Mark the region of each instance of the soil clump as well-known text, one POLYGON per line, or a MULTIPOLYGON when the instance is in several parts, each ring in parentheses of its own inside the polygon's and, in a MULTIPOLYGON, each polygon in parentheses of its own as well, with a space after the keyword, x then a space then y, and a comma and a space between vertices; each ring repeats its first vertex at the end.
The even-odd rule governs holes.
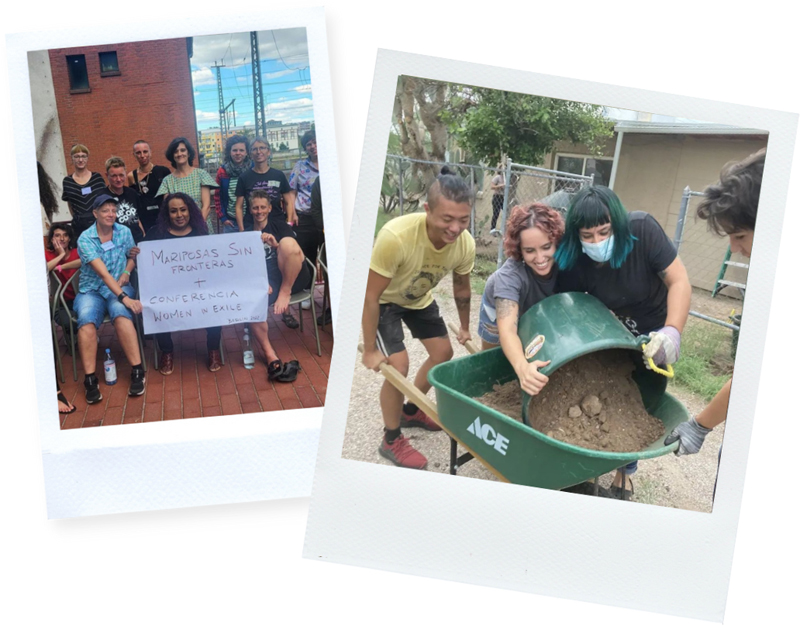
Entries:
MULTIPOLYGON (((628 350, 607 350, 581 357, 565 365, 554 373, 541 393, 531 399, 528 410, 534 428, 548 436, 570 444, 590 449, 611 452, 632 452, 642 450, 664 435, 663 423, 646 412, 638 387, 631 377, 635 367, 628 350)), ((492 391, 478 398, 479 402, 520 421, 522 413, 522 400, 519 384, 516 379, 503 385, 495 385, 492 391)))

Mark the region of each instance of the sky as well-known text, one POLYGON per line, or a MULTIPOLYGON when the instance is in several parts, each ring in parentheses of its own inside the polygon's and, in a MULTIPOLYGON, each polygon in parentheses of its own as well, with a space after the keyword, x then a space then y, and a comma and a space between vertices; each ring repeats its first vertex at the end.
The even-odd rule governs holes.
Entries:
MULTIPOLYGON (((198 131, 220 126, 215 63, 224 65, 221 71, 223 98, 226 106, 235 98, 236 126, 253 125, 255 120, 249 32, 242 32, 198 37, 194 37, 191 64, 198 131)), ((313 112, 308 50, 305 27, 258 32, 260 61, 266 120, 277 120, 287 123, 313 120, 313 112)), ((233 118, 228 121, 233 126, 233 118)))

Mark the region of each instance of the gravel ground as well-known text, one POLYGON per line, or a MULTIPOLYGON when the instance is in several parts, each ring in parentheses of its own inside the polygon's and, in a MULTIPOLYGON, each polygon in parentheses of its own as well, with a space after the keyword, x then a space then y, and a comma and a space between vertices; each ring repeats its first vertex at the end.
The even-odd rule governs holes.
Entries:
MULTIPOLYGON (((640 462, 638 471, 633 475, 634 493, 633 500, 637 502, 710 513, 717 466, 717 456, 725 430, 723 424, 709 434, 700 453, 678 458, 671 454, 640 462)), ((342 458, 392 465, 377 453, 383 431, 378 398, 383 376, 363 367, 359 358, 355 366, 344 444, 342 458)), ((427 471, 448 473, 449 469, 449 438, 444 432, 429 432, 418 429, 405 429, 404 434, 420 452, 428 458, 427 471)), ((727 298, 711 299, 707 293, 695 290, 691 308, 724 320, 732 308, 742 311, 740 301, 727 298)), ((457 323, 458 319, 452 294, 452 282, 447 278, 433 291, 445 321, 457 323)), ((669 392, 685 404, 691 415, 697 415, 707 404, 701 397, 671 385, 669 392)), ((428 356, 420 342, 412 339, 406 329, 406 343, 411 365, 409 378, 413 379, 417 368, 428 356)), ((487 480, 498 480, 480 462, 473 460, 459 469, 458 475, 487 480)), ((476 333, 480 295, 473 294, 470 327, 480 346, 476 333)), ((452 338, 456 358, 469 353, 452 338)), ((614 474, 610 473, 600 478, 600 484, 606 488, 610 485, 614 474)), ((435 400, 435 393, 432 388, 428 395, 435 400)), ((459 454, 466 452, 459 447, 459 454)))

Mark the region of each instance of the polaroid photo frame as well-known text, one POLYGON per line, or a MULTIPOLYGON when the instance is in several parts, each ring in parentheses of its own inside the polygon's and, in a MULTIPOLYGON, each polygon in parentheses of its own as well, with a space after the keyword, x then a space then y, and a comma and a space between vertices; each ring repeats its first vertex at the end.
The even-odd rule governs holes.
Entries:
POLYGON ((780 238, 797 126, 794 114, 380 49, 377 60, 349 244, 344 301, 363 302, 397 78, 404 75, 505 90, 763 130, 770 133, 753 259, 748 275, 747 322, 741 332, 715 503, 712 514, 650 506, 641 506, 504 483, 477 480, 342 459, 342 452, 353 371, 361 361, 357 351, 361 317, 352 314, 337 325, 337 348, 332 365, 331 391, 323 424, 304 551, 305 558, 343 563, 721 622, 724 613, 774 279, 780 238), (676 537, 690 559, 674 558, 676 537))
POLYGON ((35 370, 36 400, 29 412, 38 414, 48 518, 57 518, 307 496, 310 491, 314 458, 322 414, 322 407, 265 413, 69 430, 59 429, 53 381, 53 348, 49 332, 48 297, 43 261, 34 135, 27 52, 57 48, 302 27, 306 29, 320 165, 327 179, 322 192, 326 216, 326 243, 330 273, 332 307, 335 317, 342 283, 344 247, 339 180, 324 10, 320 8, 293 8, 252 14, 211 13, 180 22, 169 21, 126 22, 124 29, 81 28, 64 31, 8 35, 7 42, 19 198, 10 201, 20 208, 35 370))

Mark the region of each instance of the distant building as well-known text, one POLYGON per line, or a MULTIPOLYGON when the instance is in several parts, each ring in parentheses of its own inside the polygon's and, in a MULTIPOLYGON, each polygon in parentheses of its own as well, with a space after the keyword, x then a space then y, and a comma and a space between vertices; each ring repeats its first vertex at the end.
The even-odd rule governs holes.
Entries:
MULTIPOLYGON (((51 177, 58 183, 72 171, 70 149, 76 143, 86 144, 90 151, 89 169, 105 175, 104 162, 111 155, 123 157, 129 170, 137 165, 131 149, 135 140, 144 139, 150 143, 154 163, 170 165, 163 152, 174 137, 184 136, 190 139, 197 137, 191 72, 192 38, 179 38, 70 48, 54 49, 41 53, 30 53, 29 60, 34 97, 34 123, 37 145, 37 157, 44 163, 51 177)), ((59 219, 69 219, 65 208, 57 214, 59 219)))
MULTIPOLYGON (((302 148, 299 144, 300 139, 304 133, 312 128, 312 122, 308 121, 288 124, 275 120, 270 120, 266 123, 267 131, 267 139, 270 143, 273 159, 278 152, 282 156, 299 156, 302 152, 302 148)), ((198 132, 198 142, 199 150, 208 164, 219 163, 224 159, 224 151, 225 141, 219 128, 213 127, 198 132)), ((243 135, 252 140, 255 136, 255 128, 251 125, 246 126, 228 128, 227 138, 233 135, 243 135)))
POLYGON ((266 123, 267 129, 267 139, 272 147, 272 153, 279 152, 281 146, 285 146, 287 151, 294 151, 301 152, 303 147, 299 145, 299 140, 306 131, 311 129, 312 123, 309 121, 290 124, 284 124, 278 121, 271 120, 266 123))

